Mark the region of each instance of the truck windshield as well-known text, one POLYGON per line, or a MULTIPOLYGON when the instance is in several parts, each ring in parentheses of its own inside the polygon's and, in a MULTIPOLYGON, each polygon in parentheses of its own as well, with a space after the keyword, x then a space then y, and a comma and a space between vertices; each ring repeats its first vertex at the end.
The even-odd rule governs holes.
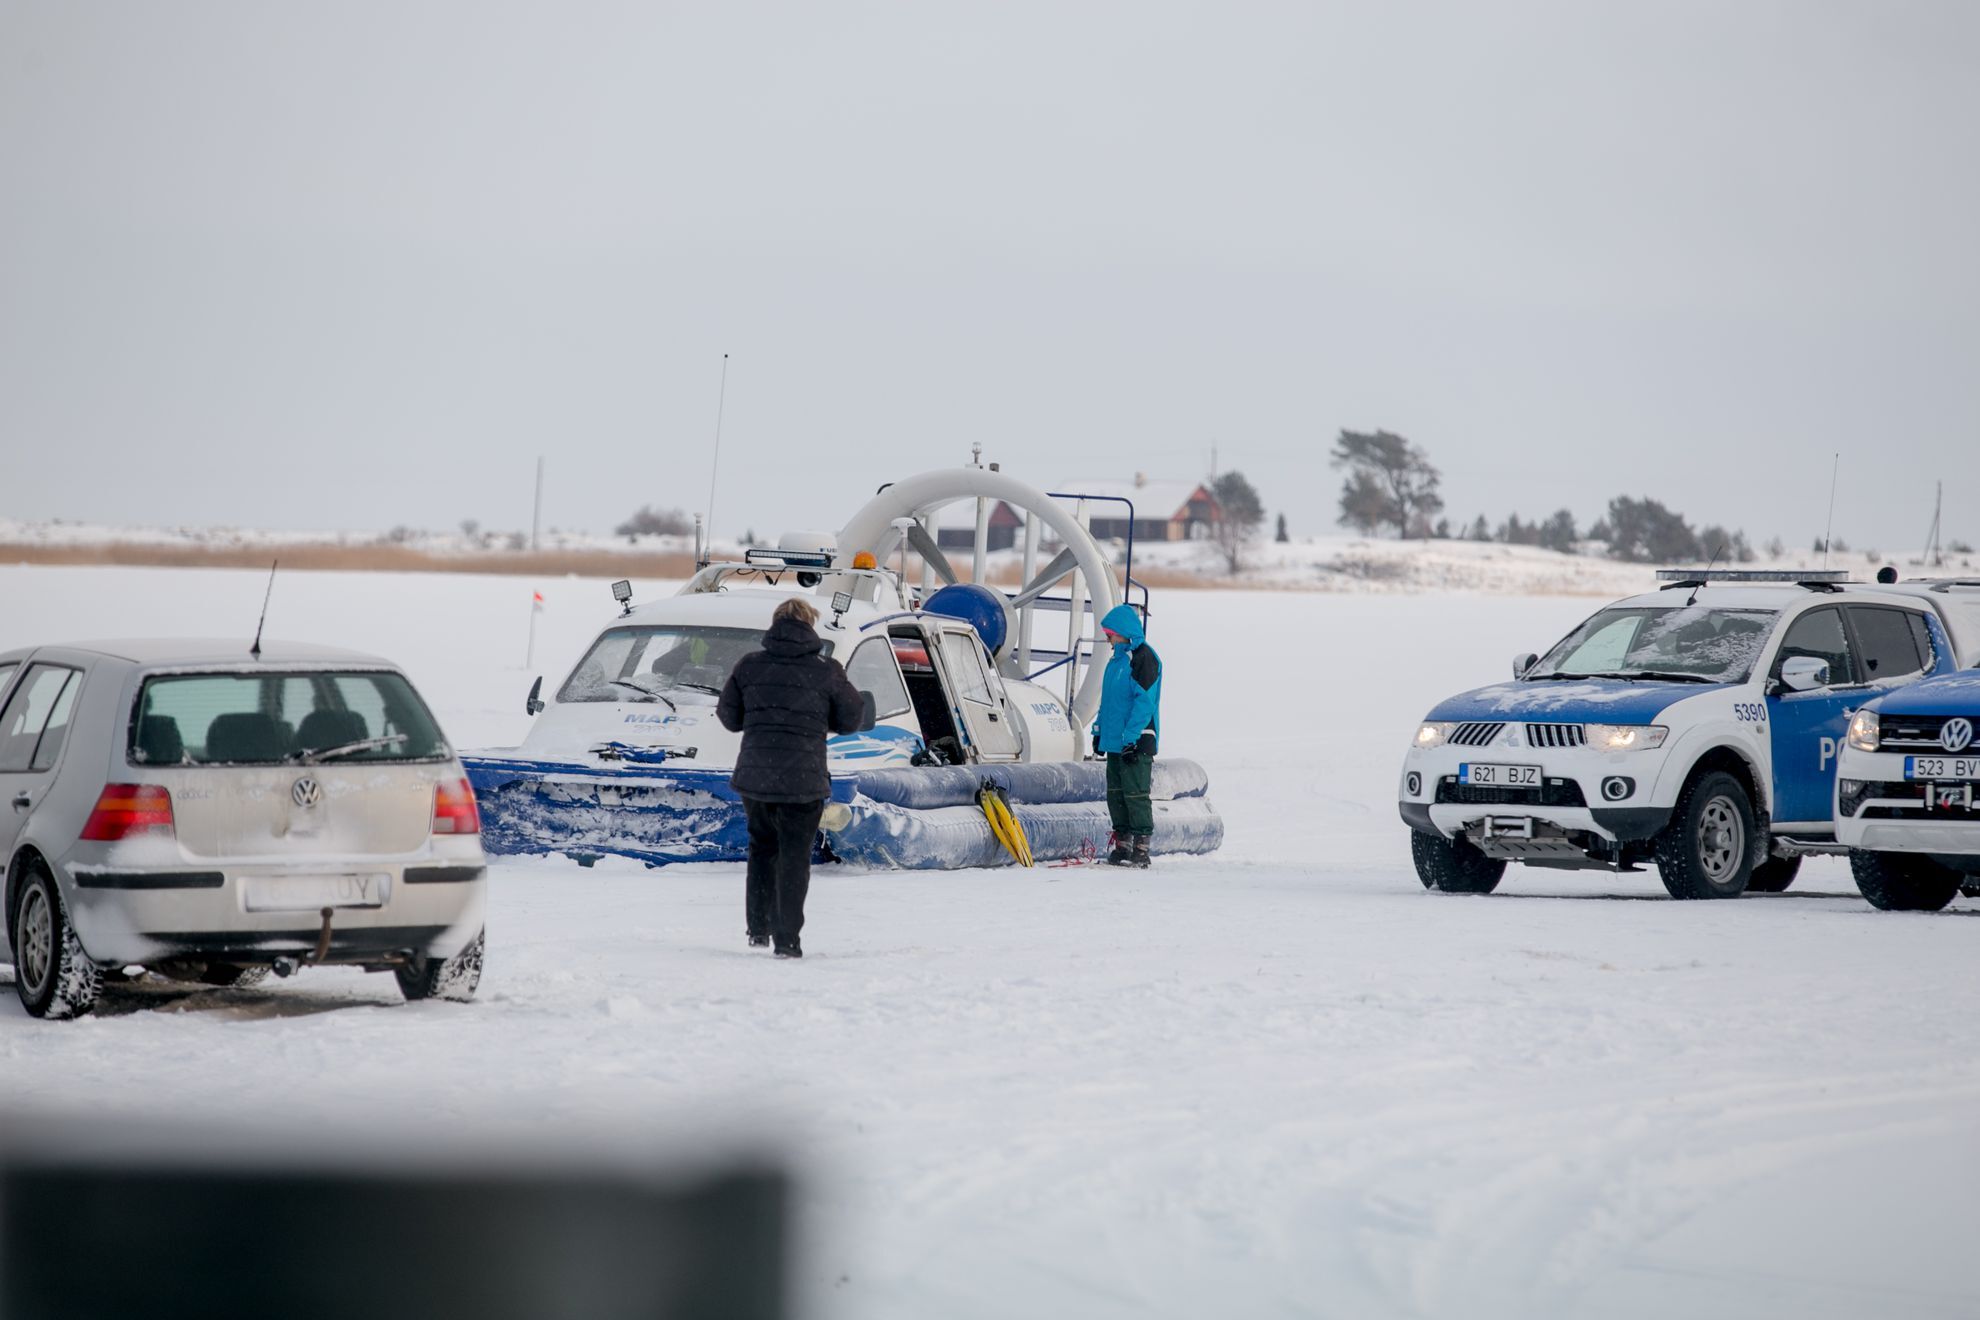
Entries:
POLYGON ((389 672, 322 672, 262 671, 163 675, 144 681, 132 722, 129 759, 134 764, 181 765, 377 762, 437 759, 452 754, 430 712, 404 676, 389 672))
POLYGON ((600 635, 557 694, 560 702, 638 702, 710 704, 718 695, 738 660, 761 647, 763 633, 761 629, 680 625, 612 627, 600 635))
POLYGON ((1699 606, 1621 607, 1602 610, 1579 626, 1528 671, 1526 678, 1535 680, 1604 677, 1719 683, 1742 682, 1749 676, 1774 625, 1776 611, 1749 609, 1734 610, 1699 606))

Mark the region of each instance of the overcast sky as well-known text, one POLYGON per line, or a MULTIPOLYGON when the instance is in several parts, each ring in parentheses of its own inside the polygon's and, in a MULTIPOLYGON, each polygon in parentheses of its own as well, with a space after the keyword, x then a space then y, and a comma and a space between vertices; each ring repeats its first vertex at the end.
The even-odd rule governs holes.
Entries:
POLYGON ((1338 480, 1325 455, 1339 428, 1399 430, 1441 465, 1453 521, 1571 508, 1585 524, 1619 491, 1658 497, 1691 517, 1804 544, 1821 530, 1833 452, 1842 452, 1837 532, 1859 546, 1916 546, 1943 477, 1952 534, 1980 539, 1980 4, 1814 3, 919 4, 41 3, 0 4, 0 515, 336 528, 527 526, 534 459, 549 457, 545 524, 605 529, 641 503, 695 507, 706 501, 720 359, 732 353, 717 525, 725 532, 838 525, 879 482, 967 459, 971 443, 1042 486, 1086 476, 1199 476, 1215 450, 1302 533, 1333 531, 1338 480))

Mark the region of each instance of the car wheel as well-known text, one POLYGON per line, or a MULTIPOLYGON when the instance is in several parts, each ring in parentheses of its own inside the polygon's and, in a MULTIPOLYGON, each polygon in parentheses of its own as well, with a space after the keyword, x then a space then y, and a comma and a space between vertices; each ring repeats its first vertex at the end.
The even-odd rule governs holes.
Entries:
POLYGON ((1680 899, 1736 898, 1746 890, 1754 866, 1755 832, 1754 815, 1747 792, 1738 779, 1723 772, 1709 772, 1690 784, 1678 801, 1671 818, 1654 843, 1656 861, 1664 886, 1672 897, 1680 899))
POLYGON ((1754 867, 1746 887, 1748 892, 1779 893, 1788 889, 1796 878, 1802 859, 1795 857, 1771 857, 1754 867))
POLYGON ((483 964, 485 932, 481 932, 453 958, 440 960, 422 957, 411 963, 394 967, 395 977, 405 998, 410 1001, 433 999, 461 1002, 471 1000, 477 991, 483 964))
POLYGON ((1849 855, 1852 872, 1863 897, 1881 911, 1936 911, 1945 907, 1959 891, 1961 878, 1959 873, 1924 856, 1916 854, 1872 852, 1852 849, 1849 855))
POLYGON ((1491 893, 1500 881, 1507 865, 1504 860, 1490 858, 1463 838, 1448 839, 1438 835, 1412 830, 1412 856, 1420 881, 1426 889, 1449 893, 1491 893))
POLYGON ((101 974, 84 950, 71 925, 56 882, 44 867, 35 866, 27 873, 17 896, 13 922, 17 992, 25 1008, 33 1017, 57 1020, 81 1016, 93 1010, 101 989, 101 974))

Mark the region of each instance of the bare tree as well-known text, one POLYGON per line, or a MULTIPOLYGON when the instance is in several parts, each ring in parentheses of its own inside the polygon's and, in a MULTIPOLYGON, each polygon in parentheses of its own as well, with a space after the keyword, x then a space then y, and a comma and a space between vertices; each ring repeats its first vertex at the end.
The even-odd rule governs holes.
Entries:
POLYGON ((1225 559, 1229 572, 1234 575, 1240 571, 1245 550, 1266 516, 1259 495, 1240 471, 1230 471, 1216 478, 1210 489, 1219 507, 1212 528, 1213 537, 1225 559))

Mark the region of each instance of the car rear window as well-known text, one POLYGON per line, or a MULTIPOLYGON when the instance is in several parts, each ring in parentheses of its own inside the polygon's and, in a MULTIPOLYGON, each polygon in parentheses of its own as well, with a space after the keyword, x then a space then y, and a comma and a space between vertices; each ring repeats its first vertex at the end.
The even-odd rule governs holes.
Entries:
POLYGON ((143 682, 132 723, 129 759, 135 764, 227 765, 325 761, 387 762, 436 759, 451 754, 433 717, 405 677, 385 671, 334 672, 250 672, 160 675, 143 682))

